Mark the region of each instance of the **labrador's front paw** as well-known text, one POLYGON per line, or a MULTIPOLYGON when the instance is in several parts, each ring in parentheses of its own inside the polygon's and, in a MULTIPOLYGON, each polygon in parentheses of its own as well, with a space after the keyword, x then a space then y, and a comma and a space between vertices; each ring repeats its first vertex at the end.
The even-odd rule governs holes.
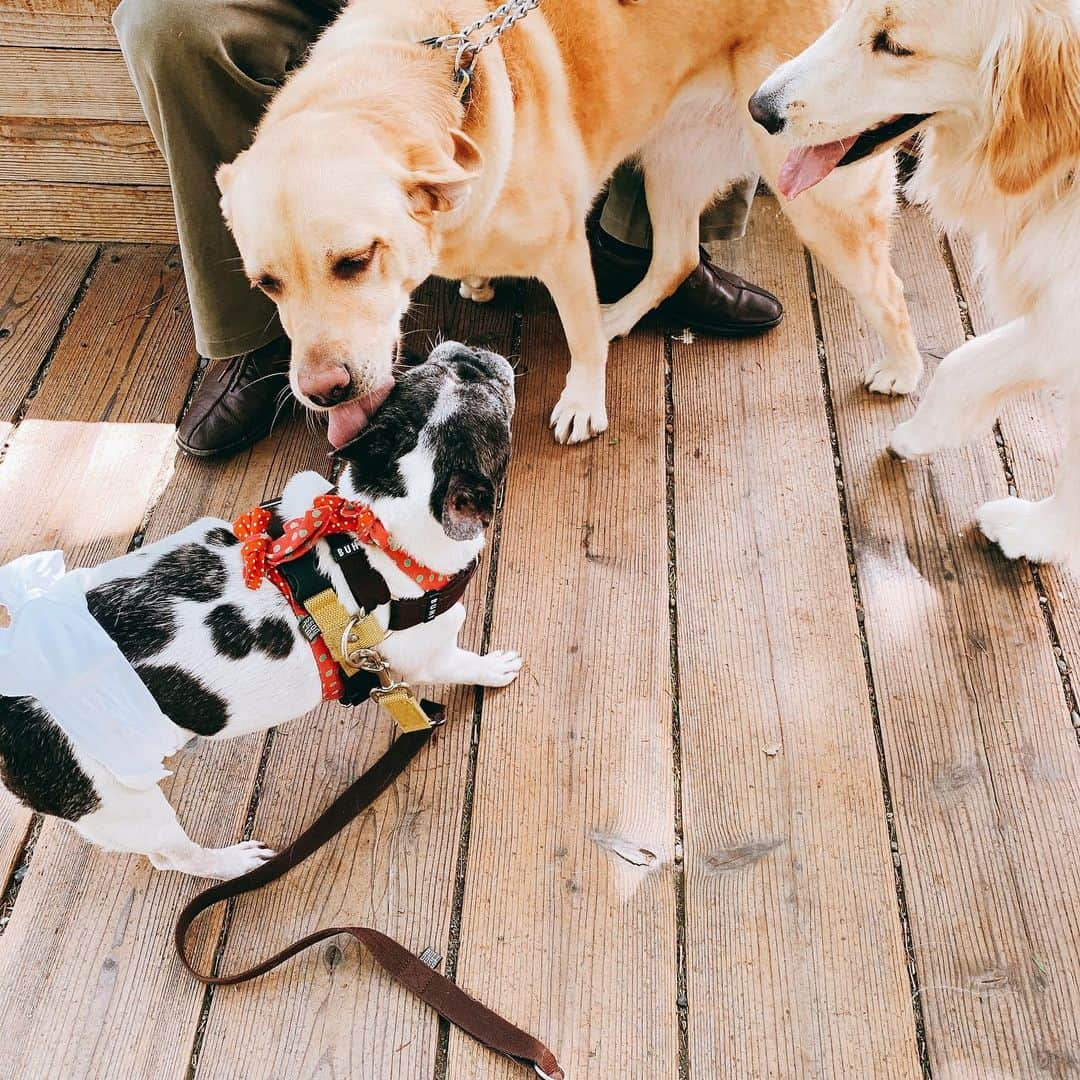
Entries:
POLYGON ((599 435, 607 429, 608 423, 603 387, 583 386, 570 378, 551 415, 550 424, 553 429, 556 441, 562 444, 574 444, 586 441, 599 435))
POLYGON ((864 384, 870 392, 883 395, 904 396, 911 394, 919 383, 923 369, 922 358, 917 354, 913 357, 880 357, 871 362, 864 375, 864 384))

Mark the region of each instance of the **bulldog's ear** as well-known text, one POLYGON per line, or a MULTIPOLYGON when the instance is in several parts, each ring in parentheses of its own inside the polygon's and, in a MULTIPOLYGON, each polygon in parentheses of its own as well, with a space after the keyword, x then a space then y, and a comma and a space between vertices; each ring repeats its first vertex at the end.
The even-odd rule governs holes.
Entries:
POLYGON ((430 220, 433 214, 452 210, 463 204, 469 193, 473 181, 482 171, 483 157, 479 148, 462 130, 454 129, 449 133, 452 149, 450 153, 440 149, 434 156, 429 148, 418 149, 412 156, 411 170, 406 180, 406 191, 413 208, 413 215, 421 220, 430 220))
POLYGON ((1080 42, 1063 13, 1043 10, 1025 12, 998 50, 989 66, 993 80, 994 121, 986 148, 994 183, 1002 192, 1012 195, 1024 194, 1061 163, 1080 154, 1080 42))
POLYGON ((450 479, 443 503, 441 521, 445 533, 453 540, 470 540, 480 536, 491 523, 495 509, 495 489, 490 480, 475 473, 454 473, 450 479))

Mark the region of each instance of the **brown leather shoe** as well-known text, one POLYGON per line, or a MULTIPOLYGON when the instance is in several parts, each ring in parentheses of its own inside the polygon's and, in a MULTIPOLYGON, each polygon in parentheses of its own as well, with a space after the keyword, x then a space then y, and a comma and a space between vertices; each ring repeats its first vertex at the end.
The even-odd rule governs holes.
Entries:
MULTIPOLYGON (((703 247, 699 265, 657 310, 669 324, 711 336, 740 337, 760 334, 776 327, 783 318, 783 307, 779 299, 769 292, 714 264, 703 247)), ((599 296, 602 303, 613 303, 624 296, 644 278, 651 258, 651 252, 624 244, 596 227, 590 230, 590 243, 599 296)))
POLYGON ((279 405, 283 415, 289 415, 293 404, 289 399, 288 374, 290 347, 288 339, 284 336, 260 348, 233 358, 217 362, 207 373, 178 425, 177 442, 181 449, 194 456, 206 458, 224 456, 238 452, 269 434, 279 405))

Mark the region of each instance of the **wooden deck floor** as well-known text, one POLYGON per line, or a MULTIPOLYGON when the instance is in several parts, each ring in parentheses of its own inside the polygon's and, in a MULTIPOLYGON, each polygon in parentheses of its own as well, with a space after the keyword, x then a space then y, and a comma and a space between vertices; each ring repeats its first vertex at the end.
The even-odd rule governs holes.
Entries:
MULTIPOLYGON (((904 466, 882 455, 888 431, 912 406, 868 398, 858 376, 876 343, 849 301, 795 242, 772 201, 759 201, 749 240, 724 252, 726 261, 784 295, 790 316, 761 342, 682 341, 645 328, 613 349, 609 434, 584 449, 556 448, 544 421, 562 379, 566 351, 556 317, 536 290, 507 285, 491 307, 464 305, 448 286, 427 287, 414 325, 484 342, 517 357, 522 373, 514 462, 484 577, 470 593, 471 641, 522 648, 528 667, 509 691, 450 694, 453 721, 406 777, 350 832, 290 877, 207 926, 202 947, 231 969, 314 927, 340 922, 373 924, 419 949, 435 945, 460 983, 548 1041, 573 1078, 1066 1077, 1080 1075, 1080 725, 1069 668, 1080 661, 1080 587, 1064 574, 1007 563, 969 526, 976 506, 1015 487, 1045 493, 1062 442, 1044 405, 1025 402, 975 448, 904 466)), ((516 1077, 522 1073, 445 1029, 345 943, 324 947, 253 986, 207 993, 183 974, 172 956, 170 924, 197 883, 90 850, 66 828, 5 805, 0 810, 0 1076, 21 1078, 516 1077)), ((293 471, 325 464, 323 437, 295 422, 240 459, 208 466, 175 456, 171 427, 198 372, 176 251, 163 248, 3 241, 0 245, 0 559, 58 544, 79 564, 119 554, 208 512, 230 516, 278 490, 293 471)), ((216 845, 248 835, 281 846, 386 746, 391 734, 373 712, 328 707, 285 730, 188 753, 166 787, 195 838, 216 845)), ((988 322, 973 290, 965 245, 942 245, 916 212, 900 228, 896 254, 930 363, 988 322)))

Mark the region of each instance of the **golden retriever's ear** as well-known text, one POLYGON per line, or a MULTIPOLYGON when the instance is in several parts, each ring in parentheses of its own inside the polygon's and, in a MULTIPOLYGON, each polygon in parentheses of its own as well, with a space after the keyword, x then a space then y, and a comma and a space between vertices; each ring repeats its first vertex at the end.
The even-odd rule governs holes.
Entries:
POLYGON ((451 154, 437 150, 434 161, 432 151, 426 147, 413 153, 411 162, 412 170, 406 180, 406 190, 418 218, 427 219, 433 214, 454 209, 462 204, 469 192, 473 180, 482 172, 483 156, 477 145, 462 131, 455 129, 450 134, 453 149, 451 154))
POLYGON ((1080 36, 1064 15, 1043 11, 1030 11, 996 54, 993 67, 995 115, 987 146, 992 178, 999 189, 1010 196, 1027 192, 1054 168, 1080 155, 1080 36))

